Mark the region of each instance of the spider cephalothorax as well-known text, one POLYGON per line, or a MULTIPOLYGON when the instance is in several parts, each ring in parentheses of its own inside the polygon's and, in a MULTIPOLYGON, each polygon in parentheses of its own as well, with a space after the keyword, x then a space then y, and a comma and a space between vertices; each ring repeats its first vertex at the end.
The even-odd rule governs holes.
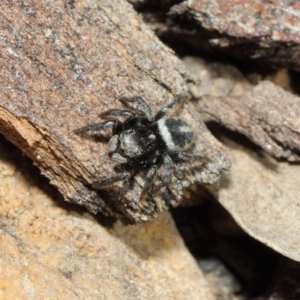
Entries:
POLYGON ((151 109, 145 101, 140 97, 134 98, 123 98, 119 100, 124 103, 133 102, 137 103, 137 108, 127 109, 111 109, 101 114, 101 117, 107 118, 108 116, 125 117, 125 121, 122 122, 117 119, 110 119, 104 122, 91 124, 75 131, 78 132, 86 132, 90 134, 96 134, 101 131, 111 127, 113 134, 109 141, 109 153, 112 159, 120 164, 121 171, 109 177, 105 177, 99 182, 94 184, 93 187, 99 189, 118 181, 124 180, 129 181, 137 173, 146 168, 145 183, 140 197, 142 197, 151 190, 158 167, 163 164, 165 168, 165 173, 157 190, 170 184, 172 180, 173 170, 173 162, 181 160, 194 160, 196 156, 186 152, 192 145, 194 136, 194 132, 191 126, 181 119, 168 116, 169 111, 181 103, 181 99, 177 99, 162 109, 153 117, 151 109))

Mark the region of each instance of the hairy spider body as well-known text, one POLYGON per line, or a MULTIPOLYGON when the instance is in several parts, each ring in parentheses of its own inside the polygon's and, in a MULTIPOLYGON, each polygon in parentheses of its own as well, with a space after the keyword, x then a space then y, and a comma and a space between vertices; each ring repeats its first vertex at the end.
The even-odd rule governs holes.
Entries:
POLYGON ((109 153, 112 159, 120 164, 122 171, 104 179, 99 182, 94 184, 93 187, 98 189, 118 181, 124 180, 128 181, 137 173, 142 169, 148 169, 146 175, 145 182, 141 196, 142 197, 151 190, 156 173, 158 167, 163 164, 165 168, 165 174, 160 185, 157 190, 171 183, 173 171, 173 161, 196 159, 195 155, 186 152, 192 145, 194 136, 194 132, 191 126, 181 119, 167 116, 168 112, 180 104, 181 100, 177 99, 162 109, 153 117, 151 109, 145 101, 139 96, 134 98, 124 98, 120 99, 121 103, 134 102, 138 105, 139 109, 127 110, 111 109, 101 114, 101 117, 115 116, 120 117, 127 117, 123 123, 116 119, 111 119, 101 123, 91 124, 75 131, 78 132, 87 132, 90 134, 96 134, 101 131, 111 127, 113 134, 108 143, 109 149, 109 153))

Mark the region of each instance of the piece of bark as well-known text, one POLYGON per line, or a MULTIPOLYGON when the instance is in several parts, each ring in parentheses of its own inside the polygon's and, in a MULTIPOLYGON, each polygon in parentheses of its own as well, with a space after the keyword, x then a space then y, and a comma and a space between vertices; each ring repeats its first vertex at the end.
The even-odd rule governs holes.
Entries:
POLYGON ((103 299, 141 300, 154 299, 214 299, 199 267, 185 246, 168 212, 163 213, 151 223, 125 226, 118 222, 108 229, 100 225, 96 219, 83 208, 64 202, 55 190, 39 174, 38 169, 33 167, 30 161, 20 151, 0 136, 0 259, 0 299, 20 299, 25 300, 48 299, 96 300, 103 299))
POLYGON ((300 166, 296 164, 290 164, 286 162, 277 162, 266 154, 265 157, 259 157, 253 152, 223 137, 227 152, 232 162, 231 172, 222 178, 220 189, 215 196, 231 215, 240 226, 251 236, 276 251, 287 257, 300 262, 300 238, 299 234, 300 228, 300 208, 299 201, 300 197, 299 188, 300 166))
POLYGON ((271 155, 277 158, 284 159, 291 161, 300 161, 300 98, 267 81, 265 81, 243 95, 235 97, 217 97, 203 96, 197 105, 197 109, 202 112, 209 115, 216 120, 231 130, 239 132, 245 135, 252 141, 258 145, 271 155))
MULTIPOLYGON (((180 200, 183 187, 192 182, 201 182, 212 183, 218 180, 220 170, 228 168, 229 162, 217 143, 205 128, 206 127, 189 114, 187 104, 181 114, 196 128, 195 152, 203 156, 203 161, 194 163, 201 170, 185 177, 184 181, 178 178, 170 188, 174 194, 170 200, 168 192, 147 201, 138 201, 144 178, 137 177, 133 189, 126 193, 119 182, 110 189, 101 191, 91 189, 92 184, 100 181, 102 177, 114 174, 114 165, 108 156, 107 145, 74 134, 74 130, 91 123, 99 122, 99 113, 111 108, 122 107, 118 99, 122 96, 143 96, 148 102, 155 112, 171 101, 175 95, 183 94, 187 89, 186 85, 187 75, 184 65, 148 29, 126 1, 117 0, 109 1, 84 0, 73 2, 31 0, 24 3, 20 1, 1 1, 0 27, 0 131, 11 141, 23 150, 59 190, 66 200, 82 205, 94 213, 101 212, 132 223, 150 220, 155 217, 164 209, 175 204, 180 200)), ((180 176, 185 176, 185 170, 179 170, 180 176)))
POLYGON ((193 0, 184 2, 171 8, 169 15, 171 19, 166 23, 166 27, 161 32, 163 35, 175 37, 186 42, 195 48, 222 53, 244 59, 252 59, 266 62, 273 65, 300 71, 300 37, 299 26, 300 4, 296 1, 267 1, 259 0, 249 1, 231 0, 227 1, 219 0, 193 0))

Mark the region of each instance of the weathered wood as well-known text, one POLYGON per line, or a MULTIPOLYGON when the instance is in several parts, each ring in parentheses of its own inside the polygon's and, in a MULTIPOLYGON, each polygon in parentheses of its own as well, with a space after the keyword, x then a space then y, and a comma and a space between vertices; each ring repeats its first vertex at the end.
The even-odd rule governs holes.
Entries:
MULTIPOLYGON (((186 175, 184 170, 177 171, 178 177, 164 194, 144 201, 138 200, 143 182, 142 176, 138 176, 131 191, 123 191, 121 182, 116 184, 110 189, 100 191, 90 188, 93 183, 114 173, 114 165, 107 155, 107 145, 91 139, 85 139, 73 133, 75 129, 99 120, 99 114, 105 110, 122 106, 118 100, 122 96, 143 96, 148 102, 155 112, 173 99, 175 95, 183 94, 186 90, 187 70, 170 50, 161 43, 144 24, 126 1, 116 0, 110 1, 82 0, 74 2, 56 1, 7 1, 1 1, 0 23, 0 131, 11 141, 23 150, 59 190, 66 200, 85 206, 94 213, 101 212, 129 222, 149 221, 165 208, 175 204, 180 200, 183 187, 192 182, 201 182, 212 183, 218 180, 220 170, 228 168, 229 163, 219 146, 202 124, 198 123, 196 116, 192 117, 186 105, 180 112, 195 128, 197 138, 195 142, 195 151, 203 157, 203 161, 194 163, 202 170, 186 175)), ((190 169, 185 163, 180 169, 190 169)))
POLYGON ((204 49, 210 53, 222 53, 242 59, 251 59, 266 63, 270 65, 293 69, 299 71, 300 44, 299 22, 300 8, 298 1, 271 1, 255 0, 251 1, 229 0, 225 1, 221 0, 211 0, 207 1, 199 0, 193 0, 183 2, 170 8, 168 15, 169 19, 164 28, 158 25, 158 31, 165 36, 171 36, 183 41, 197 49, 204 49))
POLYGON ((267 81, 265 81, 243 95, 235 97, 217 97, 203 96, 198 103, 198 110, 208 114, 228 128, 241 133, 245 135, 272 156, 290 161, 300 161, 300 124, 299 120, 300 110, 300 98, 267 81))

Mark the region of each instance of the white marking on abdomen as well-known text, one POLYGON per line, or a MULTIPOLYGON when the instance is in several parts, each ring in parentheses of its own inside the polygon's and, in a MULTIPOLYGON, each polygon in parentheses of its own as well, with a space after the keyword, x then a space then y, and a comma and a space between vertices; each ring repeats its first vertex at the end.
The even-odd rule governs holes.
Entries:
POLYGON ((161 135, 161 136, 165 142, 167 147, 170 151, 176 151, 177 149, 177 148, 174 143, 172 139, 171 133, 170 133, 168 128, 165 123, 165 118, 162 118, 157 122, 159 131, 161 135))

